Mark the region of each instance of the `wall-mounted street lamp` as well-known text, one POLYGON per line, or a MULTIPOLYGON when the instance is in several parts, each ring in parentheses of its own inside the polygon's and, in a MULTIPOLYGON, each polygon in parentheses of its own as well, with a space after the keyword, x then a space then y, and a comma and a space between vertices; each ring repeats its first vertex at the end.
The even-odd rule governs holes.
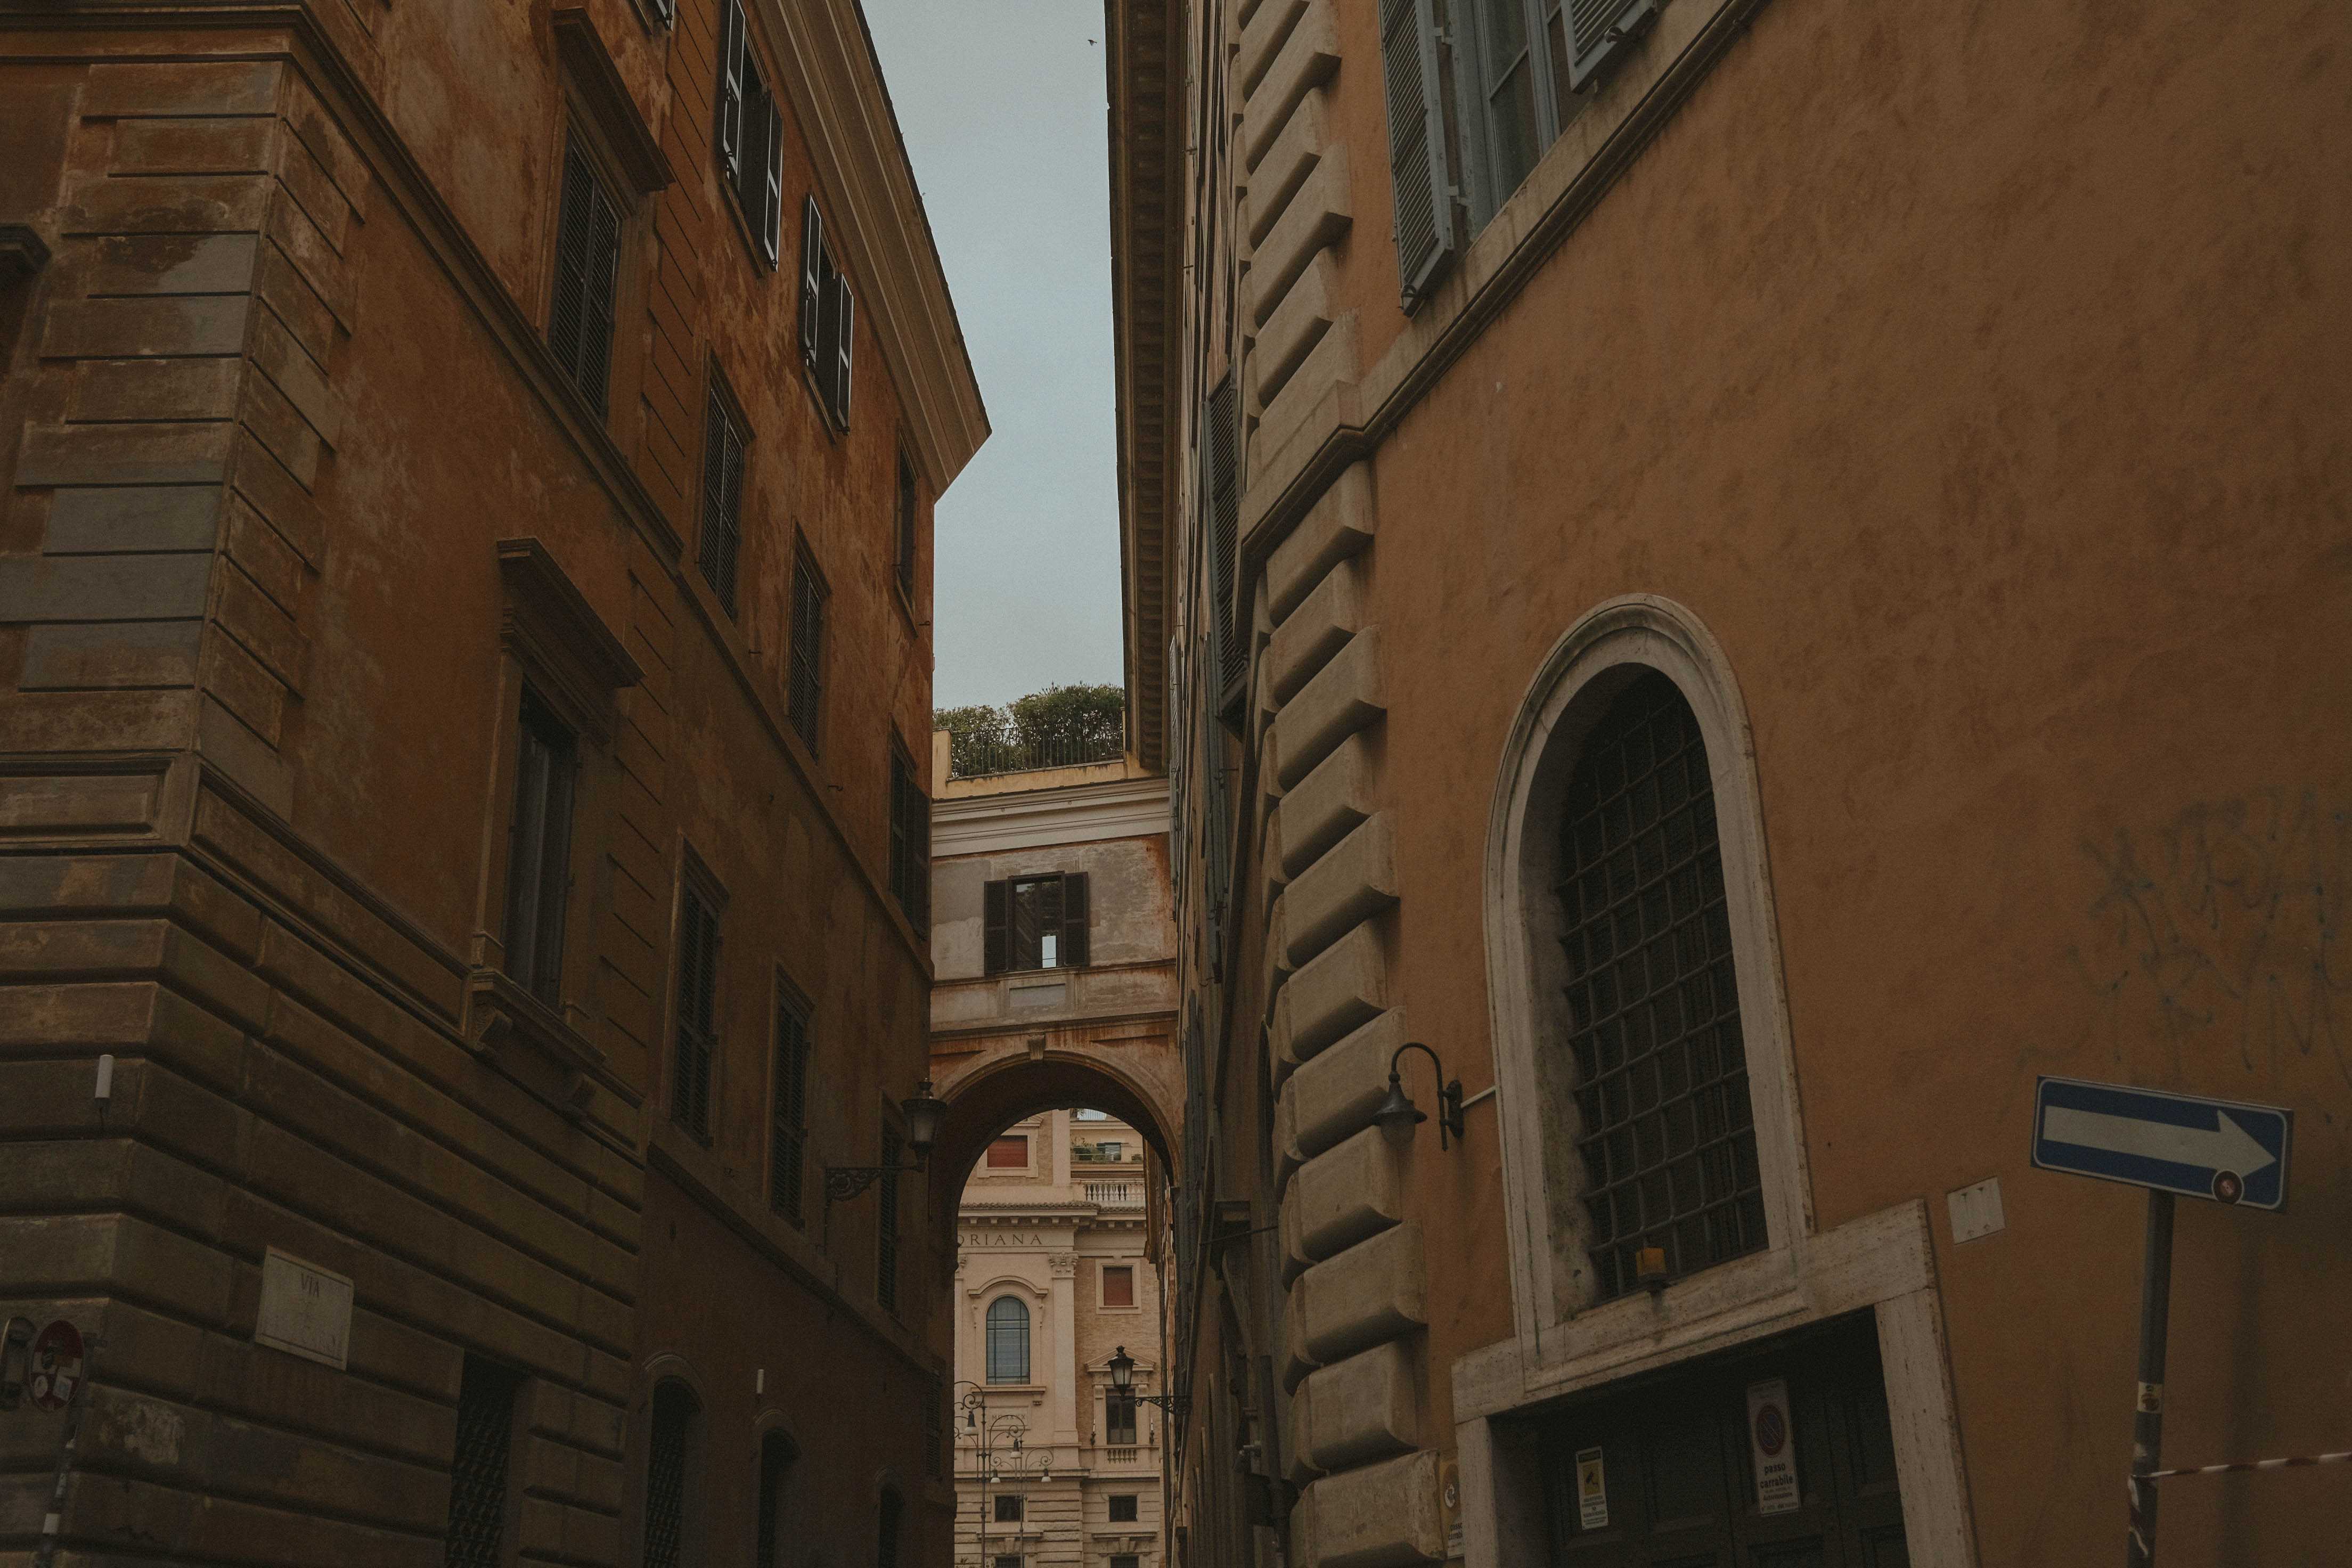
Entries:
POLYGON ((1408 1042, 1399 1047, 1391 1058, 1387 1098, 1373 1118, 1395 1142, 1409 1142, 1418 1123, 1428 1119, 1404 1092, 1398 1064, 1406 1051, 1419 1050, 1429 1057, 1437 1079, 1441 1150, 1449 1149, 1451 1141, 1462 1141, 1465 1131, 1463 1087, 1459 1079, 1447 1079, 1435 1051, 1420 1042, 1408 1042))
POLYGON ((1179 1394, 1154 1395, 1133 1392, 1132 1382, 1136 1363, 1120 1344, 1108 1363, 1111 1388, 1129 1394, 1137 1404, 1150 1405, 1159 1409, 1181 1429, 1185 1424, 1191 1402, 1189 1395, 1179 1394))
POLYGON ((932 1093, 932 1082, 927 1079, 920 1084, 917 1096, 900 1102, 908 1147, 915 1158, 912 1164, 857 1166, 825 1166, 824 1171, 826 1205, 852 1199, 862 1194, 885 1173, 924 1171, 948 1106, 932 1093))

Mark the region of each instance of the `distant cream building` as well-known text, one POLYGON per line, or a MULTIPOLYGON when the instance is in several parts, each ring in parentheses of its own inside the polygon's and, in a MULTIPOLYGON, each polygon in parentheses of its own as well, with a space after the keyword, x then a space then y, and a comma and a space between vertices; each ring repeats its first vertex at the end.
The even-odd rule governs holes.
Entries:
POLYGON ((1176 1034, 1174 919, 1168 873, 1168 784, 1125 761, 956 777, 940 736, 933 787, 931 1068, 938 1089, 952 1109, 934 1165, 946 1176, 970 1175, 958 1195, 942 1184, 938 1198, 957 1205, 957 1244, 944 1311, 952 1338, 953 1562, 970 1568, 1163 1568, 1165 1552, 1160 1413, 1111 1388, 1110 1360, 1122 1346, 1136 1363, 1130 1394, 1164 1394, 1157 1237, 1182 1088, 1176 1034))
POLYGON ((1158 1271, 1146 1255, 1145 1146, 1136 1129, 1098 1112, 1055 1110, 1022 1121, 997 1138, 972 1169, 960 1213, 960 1244, 954 1289, 958 1521, 954 1561, 984 1568, 1055 1564, 1080 1568, 1153 1568, 1160 1561, 1161 1427, 1158 1412, 1111 1388, 1108 1362, 1121 1345, 1137 1363, 1136 1389, 1156 1393, 1160 1362, 1158 1271))

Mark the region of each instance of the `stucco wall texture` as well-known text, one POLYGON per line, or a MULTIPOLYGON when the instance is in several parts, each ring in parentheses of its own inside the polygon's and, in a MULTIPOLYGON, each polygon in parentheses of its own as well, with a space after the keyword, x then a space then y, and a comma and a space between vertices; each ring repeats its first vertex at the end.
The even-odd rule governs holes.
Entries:
MULTIPOLYGON (((1987 1564, 2074 1563, 2120 1551, 2143 1205, 2136 1193, 2026 1168, 2036 1073, 2130 1081, 2298 1108, 2294 1201, 2278 1216, 2185 1204, 2179 1221, 2166 1454, 2179 1464, 2338 1448, 2352 1371, 2336 1343, 2352 1273, 2352 1048, 2340 951, 2352 794, 2343 752, 2352 467, 2342 380, 2352 340, 2352 209, 2342 199, 2352 55, 2339 10, 2178 4, 1946 6, 1773 3, 1622 179, 1378 452, 1381 532, 1367 584, 1387 648, 1445 652, 1389 658, 1381 773, 1399 812, 1397 972, 1416 1019, 1474 1091, 1490 1079, 1479 860, 1503 735, 1543 654, 1591 605, 1635 591, 1679 600, 1719 637, 1752 715, 1815 1209, 1822 1228, 1916 1195, 1929 1203, 1979 1551, 1987 1564), (2007 1232, 1955 1247, 1941 1194, 1999 1175, 2007 1232)), ((2184 1561, 2325 1563, 2339 1550, 2348 1509, 2340 1477, 2312 1471, 2174 1484, 2164 1496, 2164 1550, 2184 1561)), ((1417 1151, 1416 1201, 1451 1307, 1431 1325, 1434 1364, 1510 1333, 1502 1248, 1454 1215, 1501 1213, 1492 1122, 1474 1111, 1467 1152, 1417 1151)), ((1362 247, 1348 269, 1369 317, 1393 312, 1393 258, 1362 247)))

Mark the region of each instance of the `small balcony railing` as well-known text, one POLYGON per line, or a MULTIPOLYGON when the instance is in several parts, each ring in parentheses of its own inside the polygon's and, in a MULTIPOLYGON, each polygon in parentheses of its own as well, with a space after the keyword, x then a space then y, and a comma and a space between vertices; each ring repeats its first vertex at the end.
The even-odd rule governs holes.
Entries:
POLYGON ((1082 1184, 1086 1201, 1103 1208, 1140 1208, 1143 1203, 1141 1184, 1130 1182, 1088 1182, 1082 1184))
POLYGON ((969 779, 1026 772, 1120 762, 1126 752, 1123 733, 1057 737, 1034 742, 1002 742, 972 737, 951 743, 950 778, 969 779))

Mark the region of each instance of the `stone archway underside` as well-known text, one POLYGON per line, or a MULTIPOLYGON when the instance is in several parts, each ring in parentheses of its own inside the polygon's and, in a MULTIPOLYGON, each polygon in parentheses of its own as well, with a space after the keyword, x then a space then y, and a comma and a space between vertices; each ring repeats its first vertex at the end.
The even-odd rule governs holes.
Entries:
POLYGON ((1173 1173, 1180 1142, 1184 1072, 1171 1026, 1163 1026, 1122 1038, 1068 1039, 1046 1034, 935 1038, 931 1058, 935 1092, 949 1105, 929 1164, 934 1203, 947 1212, 958 1202, 966 1174, 997 1133, 1027 1117, 1053 1109, 1085 1108, 1103 1110, 1135 1127, 1151 1146, 1164 1171, 1173 1173))

